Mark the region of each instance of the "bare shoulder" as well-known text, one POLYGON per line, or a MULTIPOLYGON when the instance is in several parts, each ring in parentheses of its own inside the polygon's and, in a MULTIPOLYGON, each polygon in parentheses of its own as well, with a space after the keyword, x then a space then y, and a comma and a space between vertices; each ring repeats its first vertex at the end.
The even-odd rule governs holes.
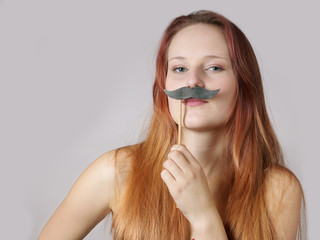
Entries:
POLYGON ((270 218, 273 223, 274 228, 278 239, 296 239, 297 230, 300 222, 300 218, 301 202, 303 198, 303 193, 300 182, 294 174, 286 168, 279 166, 268 170, 266 173, 265 188, 265 197, 266 205, 268 212, 270 218))
POLYGON ((277 206, 281 201, 285 201, 288 197, 296 199, 301 199, 302 195, 302 190, 300 182, 297 178, 292 172, 287 169, 283 167, 274 167, 276 168, 269 169, 266 173, 266 192, 267 202, 272 203, 276 203, 277 206))
POLYGON ((132 158, 137 150, 138 150, 140 145, 138 143, 137 145, 133 145, 120 148, 114 151, 114 172, 115 176, 113 184, 115 192, 113 199, 111 209, 115 210, 123 193, 125 192, 127 185, 127 178, 129 175, 131 167, 132 162, 132 158))
POLYGON ((126 181, 131 165, 131 158, 132 154, 136 149, 138 145, 134 145, 130 146, 127 146, 107 152, 98 157, 88 168, 84 173, 87 171, 90 176, 96 178, 97 185, 101 185, 102 189, 100 189, 100 193, 106 193, 105 201, 104 202, 108 204, 108 208, 112 211, 117 203, 116 197, 124 191, 126 185, 126 181))
POLYGON ((125 147, 123 148, 104 153, 92 162, 81 174, 71 188, 68 194, 46 224, 40 234, 39 239, 81 239, 89 233, 92 228, 108 215, 112 210, 115 203, 115 198, 116 194, 119 190, 116 186, 118 181, 124 181, 126 169, 130 167, 128 155, 132 147, 125 147))

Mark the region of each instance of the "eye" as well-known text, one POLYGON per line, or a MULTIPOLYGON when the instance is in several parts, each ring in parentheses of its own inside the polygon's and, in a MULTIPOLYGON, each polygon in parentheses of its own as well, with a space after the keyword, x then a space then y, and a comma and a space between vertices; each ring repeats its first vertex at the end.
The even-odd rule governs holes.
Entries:
POLYGON ((215 71, 219 71, 224 70, 220 67, 214 66, 212 66, 208 68, 208 70, 215 71))
POLYGON ((188 70, 184 67, 175 67, 173 70, 173 71, 178 73, 185 72, 188 70))

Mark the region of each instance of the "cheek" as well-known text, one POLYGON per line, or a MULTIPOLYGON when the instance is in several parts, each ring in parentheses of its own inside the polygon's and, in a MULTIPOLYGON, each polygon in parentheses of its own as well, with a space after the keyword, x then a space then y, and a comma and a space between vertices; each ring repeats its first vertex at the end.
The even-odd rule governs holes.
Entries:
POLYGON ((172 86, 172 80, 171 82, 169 77, 168 79, 168 75, 165 81, 165 89, 167 90, 171 90, 172 86))
POLYGON ((220 82, 219 83, 220 92, 218 93, 222 96, 223 95, 225 100, 231 99, 232 100, 235 95, 237 86, 237 82, 236 78, 232 75, 220 82))
MULTIPOLYGON (((179 118, 179 101, 168 97, 167 96, 168 100, 168 105, 170 114, 173 120, 178 124, 179 118)), ((168 78, 166 80, 165 88, 170 91, 175 90, 184 86, 181 82, 173 81, 172 79, 168 78)))
POLYGON ((237 85, 236 80, 233 74, 228 72, 225 72, 227 73, 220 76, 222 77, 217 78, 214 86, 210 86, 212 90, 213 89, 220 89, 219 93, 211 100, 213 105, 213 111, 215 115, 216 113, 216 120, 219 121, 224 122, 227 118, 231 110, 235 95, 236 95, 236 91, 237 85))
POLYGON ((165 86, 166 90, 173 91, 171 90, 175 90, 179 88, 187 86, 186 80, 184 79, 174 78, 176 77, 170 76, 169 73, 166 79, 165 86))
POLYGON ((221 87, 221 89, 218 95, 220 94, 220 102, 221 110, 223 110, 223 114, 224 116, 228 116, 231 110, 232 105, 234 101, 236 94, 237 85, 235 77, 229 81, 227 81, 223 82, 219 87, 221 87))
POLYGON ((178 101, 176 100, 174 100, 170 98, 168 98, 168 103, 170 114, 174 121, 177 123, 179 117, 178 114, 178 101))

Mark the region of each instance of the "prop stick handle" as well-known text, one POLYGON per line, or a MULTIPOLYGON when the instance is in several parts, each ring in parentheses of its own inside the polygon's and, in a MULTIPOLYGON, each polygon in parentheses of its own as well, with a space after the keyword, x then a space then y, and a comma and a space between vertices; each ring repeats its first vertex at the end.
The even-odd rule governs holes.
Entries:
POLYGON ((181 133, 182 117, 182 101, 180 98, 179 103, 179 118, 178 133, 178 143, 180 146, 181 142, 181 133))
MULTIPOLYGON (((183 100, 179 99, 179 117, 178 132, 178 143, 180 146, 181 142, 181 133, 182 117, 182 101, 183 100)), ((175 202, 174 204, 176 208, 178 208, 175 202)))

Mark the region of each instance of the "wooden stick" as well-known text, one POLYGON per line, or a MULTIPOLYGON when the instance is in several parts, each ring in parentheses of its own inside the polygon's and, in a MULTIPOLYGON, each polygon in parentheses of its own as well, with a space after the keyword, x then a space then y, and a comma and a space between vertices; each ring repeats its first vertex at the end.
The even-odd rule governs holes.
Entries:
MULTIPOLYGON (((178 143, 180 146, 181 142, 181 133, 182 117, 182 101, 180 98, 179 103, 179 117, 178 132, 178 143)), ((175 202, 174 204, 176 208, 178 208, 175 202)))
POLYGON ((180 146, 181 142, 181 133, 182 117, 182 101, 180 98, 179 103, 179 118, 178 133, 178 143, 180 146))

